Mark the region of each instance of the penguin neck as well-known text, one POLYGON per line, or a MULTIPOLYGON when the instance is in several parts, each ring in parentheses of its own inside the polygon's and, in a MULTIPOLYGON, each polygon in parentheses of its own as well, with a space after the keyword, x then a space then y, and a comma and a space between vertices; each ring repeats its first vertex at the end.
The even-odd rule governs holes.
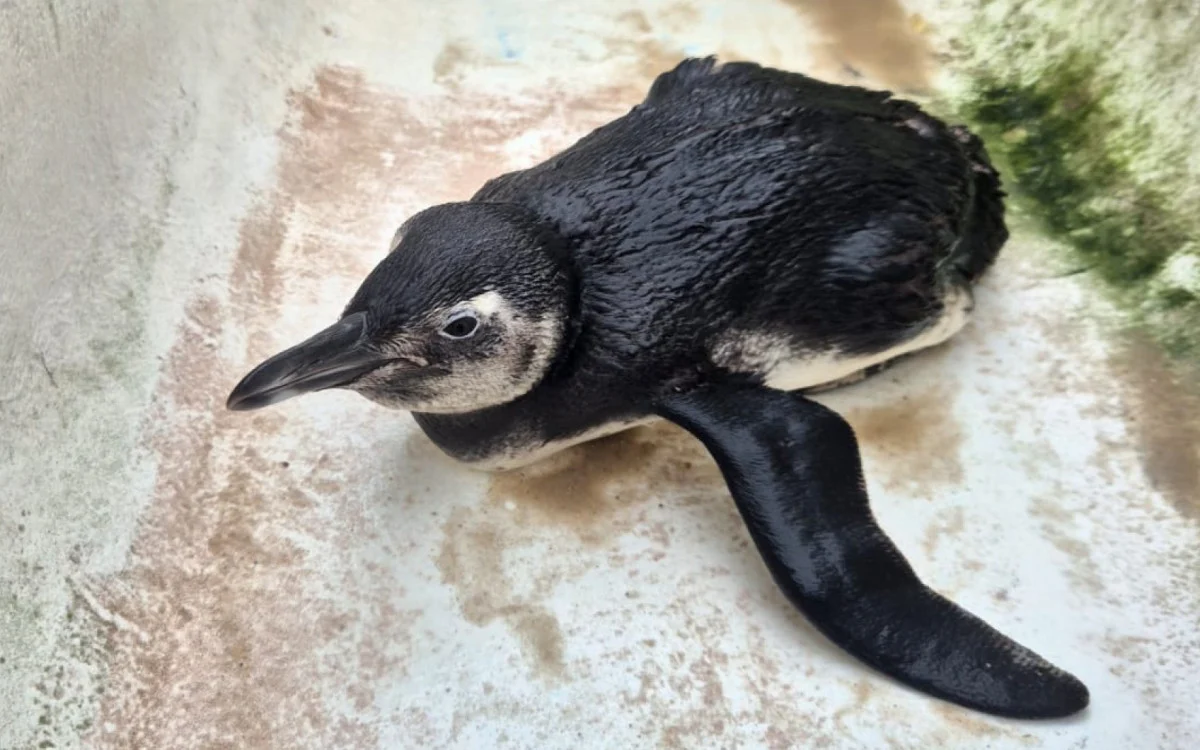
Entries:
POLYGON ((561 327, 555 353, 551 358, 541 382, 551 379, 562 372, 569 364, 582 328, 581 312, 582 284, 583 280, 568 241, 552 224, 538 220, 534 214, 523 207, 510 204, 511 208, 519 212, 521 221, 536 237, 539 250, 543 253, 555 270, 556 305, 561 327))
POLYGON ((563 267, 566 278, 561 334, 557 352, 546 372, 545 379, 552 378, 565 370, 571 360, 582 329, 581 300, 582 293, 580 278, 573 265, 567 259, 563 267))

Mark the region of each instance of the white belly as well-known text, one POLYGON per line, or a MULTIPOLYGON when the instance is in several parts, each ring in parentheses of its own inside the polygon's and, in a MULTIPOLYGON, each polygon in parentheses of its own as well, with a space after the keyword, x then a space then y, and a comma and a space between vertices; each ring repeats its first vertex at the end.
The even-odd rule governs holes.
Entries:
POLYGON ((767 386, 788 391, 810 389, 844 380, 871 367, 904 355, 941 344, 960 331, 968 321, 973 304, 970 292, 956 288, 947 292, 941 317, 919 334, 887 350, 868 355, 847 355, 835 350, 816 354, 806 351, 797 351, 786 337, 758 333, 730 334, 715 346, 711 355, 714 363, 735 372, 764 373, 767 386))

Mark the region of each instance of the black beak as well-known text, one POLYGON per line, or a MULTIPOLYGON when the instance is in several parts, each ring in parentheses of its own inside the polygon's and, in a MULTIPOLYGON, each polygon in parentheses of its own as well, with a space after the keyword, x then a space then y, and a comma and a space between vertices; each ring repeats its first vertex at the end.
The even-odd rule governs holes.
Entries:
POLYGON ((302 394, 345 385, 391 360, 367 346, 365 313, 354 313, 303 342, 263 362, 241 380, 227 398, 227 409, 238 411, 259 409, 302 394))

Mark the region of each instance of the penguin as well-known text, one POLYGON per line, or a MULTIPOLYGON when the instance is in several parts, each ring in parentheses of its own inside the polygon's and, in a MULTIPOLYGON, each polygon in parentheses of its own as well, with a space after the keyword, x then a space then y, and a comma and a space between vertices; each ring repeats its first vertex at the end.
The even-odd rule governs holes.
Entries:
POLYGON ((713 57, 687 59, 655 79, 641 104, 538 165, 490 179, 468 200, 425 208, 399 226, 387 255, 367 276, 334 325, 259 364, 232 389, 226 407, 246 411, 326 388, 350 389, 383 406, 410 412, 426 435, 446 454, 481 469, 504 470, 535 462, 563 448, 655 420, 669 420, 699 439, 716 463, 767 570, 785 597, 831 641, 866 665, 927 695, 988 714, 1023 719, 1061 718, 1084 710, 1090 699, 1085 684, 926 586, 872 516, 855 433, 840 415, 809 398, 813 391, 849 382, 948 340, 964 327, 973 309, 973 287, 1007 241, 1002 185, 981 141, 964 126, 951 126, 887 92, 834 84, 749 62, 719 62, 713 57))

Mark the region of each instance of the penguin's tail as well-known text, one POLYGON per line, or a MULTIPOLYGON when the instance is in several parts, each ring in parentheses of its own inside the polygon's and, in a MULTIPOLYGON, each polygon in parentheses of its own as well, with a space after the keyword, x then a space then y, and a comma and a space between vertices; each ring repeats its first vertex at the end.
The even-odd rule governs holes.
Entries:
POLYGON ((973 197, 967 209, 960 241, 949 257, 947 265, 968 284, 973 284, 991 267, 1009 236, 1005 220, 1004 199, 1006 195, 1002 188, 999 172, 992 165, 982 141, 964 126, 954 126, 949 129, 951 134, 961 145, 970 162, 973 178, 973 197))

